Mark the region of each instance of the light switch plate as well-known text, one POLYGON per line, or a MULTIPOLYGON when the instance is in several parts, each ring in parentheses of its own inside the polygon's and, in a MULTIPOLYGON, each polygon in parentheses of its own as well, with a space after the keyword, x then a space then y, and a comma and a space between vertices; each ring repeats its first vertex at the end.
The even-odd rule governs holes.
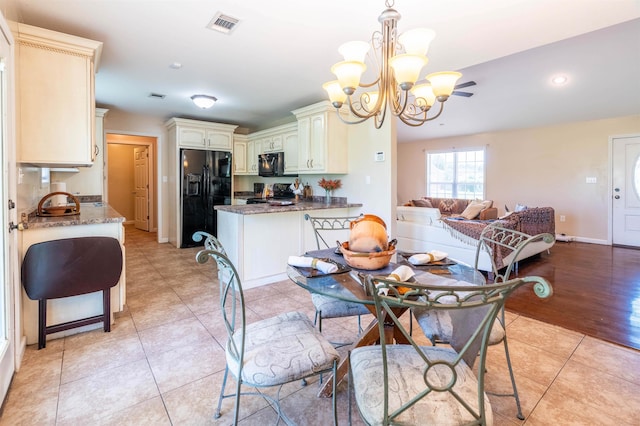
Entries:
POLYGON ((374 154, 374 161, 377 162, 383 162, 385 159, 385 155, 383 151, 379 151, 374 154))
POLYGON ((591 184, 589 183, 593 184, 597 183, 597 178, 595 177, 586 177, 586 183, 591 184))

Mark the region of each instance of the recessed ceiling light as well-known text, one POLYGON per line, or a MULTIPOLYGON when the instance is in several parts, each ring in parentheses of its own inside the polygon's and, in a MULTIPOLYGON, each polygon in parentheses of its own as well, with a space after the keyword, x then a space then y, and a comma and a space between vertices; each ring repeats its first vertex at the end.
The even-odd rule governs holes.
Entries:
POLYGON ((557 75, 553 77, 552 76, 551 82, 555 85, 563 85, 567 83, 568 81, 568 77, 564 75, 557 75))

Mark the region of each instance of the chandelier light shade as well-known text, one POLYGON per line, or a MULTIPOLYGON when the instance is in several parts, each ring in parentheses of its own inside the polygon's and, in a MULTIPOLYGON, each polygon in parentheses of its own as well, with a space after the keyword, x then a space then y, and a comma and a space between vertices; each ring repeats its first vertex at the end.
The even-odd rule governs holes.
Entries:
POLYGON ((218 99, 214 97, 206 95, 198 94, 200 95, 195 95, 191 96, 191 100, 193 101, 195 105, 203 109, 207 109, 212 107, 218 99))
POLYGON ((382 25, 381 31, 374 32, 369 43, 361 41, 353 41, 342 44, 337 51, 345 58, 331 67, 331 71, 338 79, 324 84, 323 88, 327 91, 331 103, 338 110, 346 104, 356 121, 347 121, 339 114, 337 115, 348 124, 357 124, 373 118, 377 129, 381 127, 388 111, 410 126, 419 126, 438 117, 443 112, 444 102, 451 96, 461 73, 450 71, 432 73, 420 80, 421 71, 428 63, 427 53, 431 42, 435 37, 435 32, 431 29, 415 28, 398 35, 397 23, 401 16, 393 7, 394 0, 385 0, 386 8, 379 17, 379 21, 382 25), (368 83, 361 82, 362 76, 367 69, 365 61, 373 49, 373 60, 377 65, 377 75, 375 81, 368 83), (430 109, 437 101, 440 105, 438 111, 429 116, 430 109), (365 90, 357 93, 358 88, 365 90))

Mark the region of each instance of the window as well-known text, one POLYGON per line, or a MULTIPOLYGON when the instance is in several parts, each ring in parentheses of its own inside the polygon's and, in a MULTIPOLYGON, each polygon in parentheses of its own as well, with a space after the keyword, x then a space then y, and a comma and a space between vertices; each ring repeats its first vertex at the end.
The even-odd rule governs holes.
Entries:
POLYGON ((426 160, 427 164, 427 195, 432 197, 447 198, 476 199, 484 199, 485 155, 484 149, 472 149, 467 151, 427 152, 426 160))

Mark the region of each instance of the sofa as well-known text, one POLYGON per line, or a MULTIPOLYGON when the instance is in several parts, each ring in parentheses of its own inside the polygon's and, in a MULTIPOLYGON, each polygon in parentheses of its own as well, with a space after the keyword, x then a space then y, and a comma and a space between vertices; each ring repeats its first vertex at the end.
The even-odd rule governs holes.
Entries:
MULTIPOLYGON (((529 208, 516 212, 512 212, 500 218, 497 217, 497 209, 490 206, 480 211, 471 219, 461 216, 462 211, 468 206, 470 200, 444 199, 430 198, 431 207, 418 207, 414 200, 402 206, 398 206, 396 214, 397 250, 407 252, 427 252, 433 250, 445 251, 450 259, 474 266, 479 235, 487 224, 496 222, 503 227, 516 230, 533 236, 542 233, 549 233, 555 236, 555 213, 552 207, 529 208), (458 207, 451 208, 454 204, 458 207)), ((537 241, 527 246, 518 256, 519 261, 547 250, 553 246, 553 242, 537 241)), ((488 252, 482 250, 478 259, 478 270, 492 272, 492 263, 488 252)), ((498 259, 497 264, 507 264, 511 259, 498 259)))

